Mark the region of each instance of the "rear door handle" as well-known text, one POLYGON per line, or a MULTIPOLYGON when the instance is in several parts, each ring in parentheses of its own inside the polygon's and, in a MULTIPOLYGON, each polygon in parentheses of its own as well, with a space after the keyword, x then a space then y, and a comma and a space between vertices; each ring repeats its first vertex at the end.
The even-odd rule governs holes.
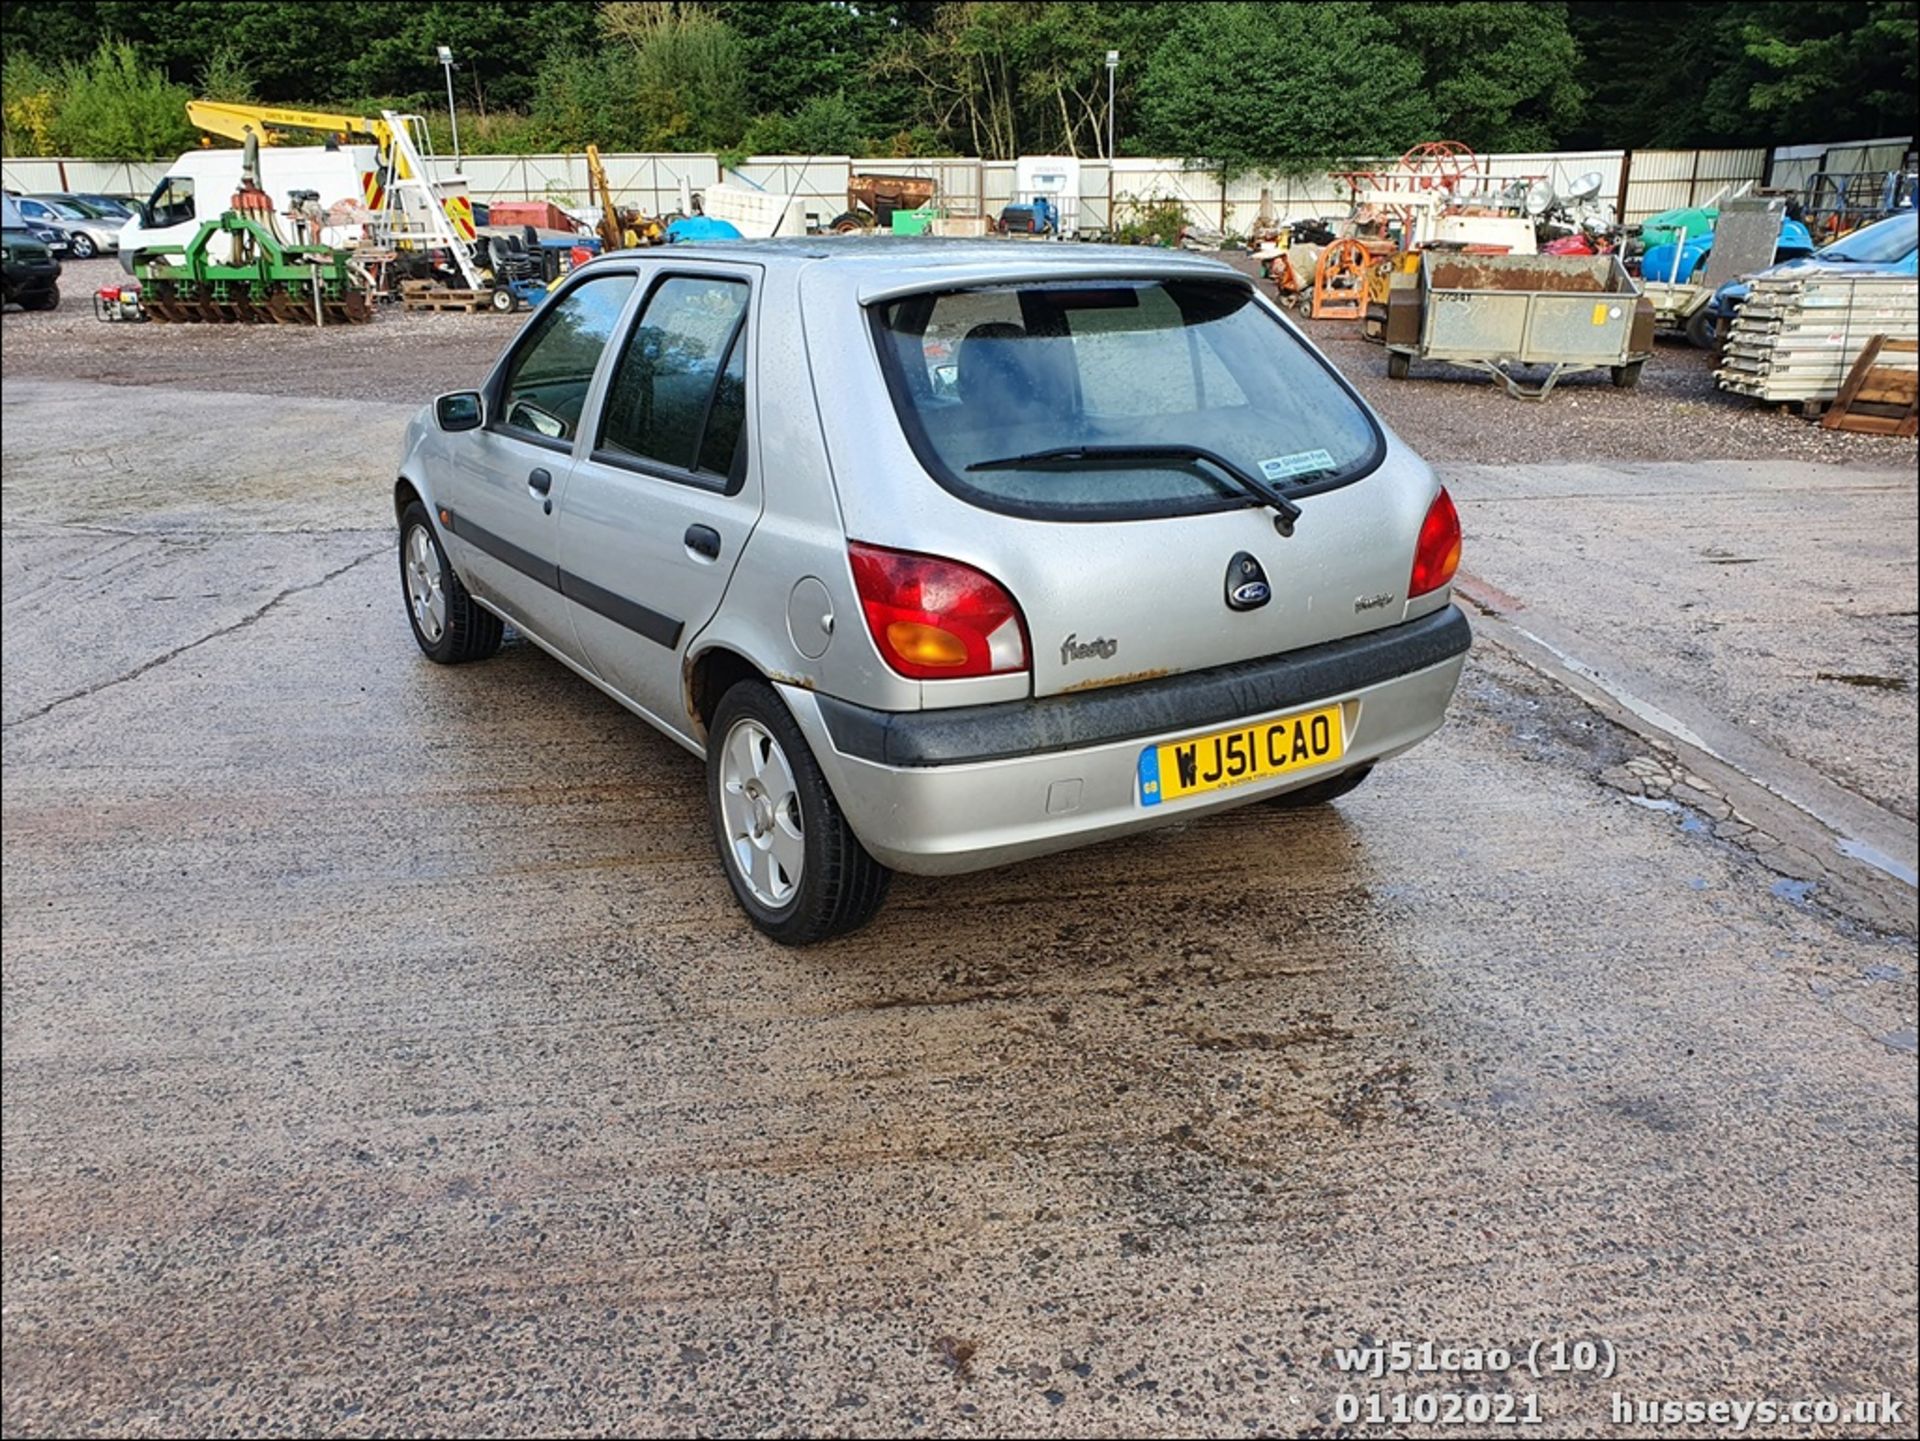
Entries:
POLYGON ((528 485, 535 492, 543 496, 550 494, 552 478, 548 470, 544 468, 536 468, 529 473, 528 480, 528 485))
POLYGON ((716 529, 705 525, 697 524, 689 527, 684 536, 684 543, 690 552, 709 561, 718 559, 721 552, 721 538, 716 529))

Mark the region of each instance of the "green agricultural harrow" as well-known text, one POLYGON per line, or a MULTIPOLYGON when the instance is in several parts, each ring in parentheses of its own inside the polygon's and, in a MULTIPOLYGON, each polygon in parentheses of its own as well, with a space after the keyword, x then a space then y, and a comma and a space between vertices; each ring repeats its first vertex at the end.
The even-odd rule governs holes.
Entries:
POLYGON ((184 247, 150 251, 140 264, 141 303, 152 321, 186 323, 358 324, 372 320, 369 286, 348 252, 325 246, 285 243, 265 222, 235 210, 204 224, 184 247))

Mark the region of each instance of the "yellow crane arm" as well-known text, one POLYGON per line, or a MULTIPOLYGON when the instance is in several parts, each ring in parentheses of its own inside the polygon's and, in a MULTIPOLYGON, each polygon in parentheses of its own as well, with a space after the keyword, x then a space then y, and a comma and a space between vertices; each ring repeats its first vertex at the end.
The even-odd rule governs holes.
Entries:
POLYGON ((604 250, 611 251, 622 248, 623 236, 619 213, 615 206, 601 155, 596 145, 589 143, 585 150, 589 181, 589 202, 593 202, 596 192, 601 211, 601 219, 598 227, 604 250))
POLYGON ((247 104, 194 100, 186 103, 188 119, 203 131, 237 141, 244 139, 248 128, 258 135, 263 146, 283 143, 287 132, 313 132, 336 135, 345 143, 376 143, 384 148, 391 138, 391 129, 383 119, 247 104))

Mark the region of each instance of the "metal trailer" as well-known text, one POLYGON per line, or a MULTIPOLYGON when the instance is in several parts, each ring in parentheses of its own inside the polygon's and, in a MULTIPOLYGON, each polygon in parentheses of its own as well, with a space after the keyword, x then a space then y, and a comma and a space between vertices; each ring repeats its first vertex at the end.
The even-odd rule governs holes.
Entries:
POLYGON ((1652 353, 1654 310, 1616 256, 1486 256, 1424 251, 1417 272, 1390 278, 1385 339, 1391 378, 1406 378, 1414 359, 1445 361, 1488 371, 1517 399, 1544 400, 1563 375, 1594 369, 1608 369, 1615 387, 1637 385, 1642 366, 1652 353), (1547 376, 1531 388, 1510 373, 1516 366, 1547 366, 1547 376))

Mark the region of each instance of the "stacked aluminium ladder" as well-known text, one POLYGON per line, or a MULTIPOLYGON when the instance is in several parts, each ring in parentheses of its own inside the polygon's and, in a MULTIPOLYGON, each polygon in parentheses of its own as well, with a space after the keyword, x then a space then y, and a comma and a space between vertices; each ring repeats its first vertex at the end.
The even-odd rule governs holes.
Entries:
MULTIPOLYGON (((1737 314, 1726 337, 1717 378, 1720 387, 1772 403, 1796 403, 1809 413, 1817 412, 1837 397, 1852 367, 1875 335, 1902 341, 1920 337, 1920 282, 1913 277, 1853 276, 1831 272, 1754 278, 1748 299, 1737 314)), ((1914 359, 1908 354, 1903 363, 1911 368, 1914 359)), ((1902 363, 1890 353, 1888 362, 1902 363)))

